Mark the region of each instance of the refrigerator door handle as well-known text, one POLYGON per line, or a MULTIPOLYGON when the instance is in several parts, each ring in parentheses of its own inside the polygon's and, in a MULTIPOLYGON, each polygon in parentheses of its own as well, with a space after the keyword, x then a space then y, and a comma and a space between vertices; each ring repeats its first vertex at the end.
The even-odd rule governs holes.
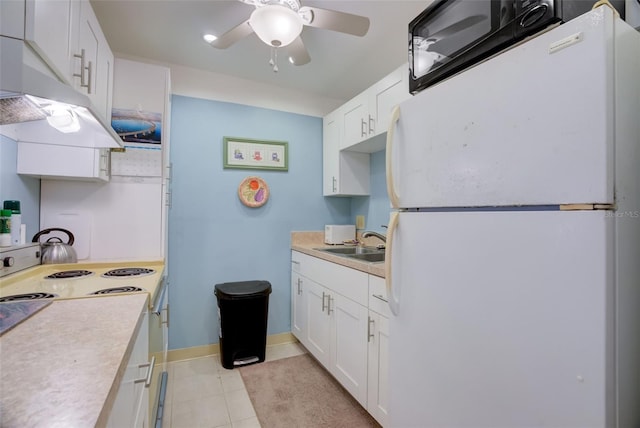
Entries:
POLYGON ((392 271, 391 267, 392 263, 392 251, 395 231, 398 225, 399 213, 394 211, 391 215, 387 233, 385 256, 385 282, 387 293, 389 307, 393 315, 397 316, 399 312, 399 290, 397 284, 396 287, 397 294, 392 285, 392 271))
POLYGON ((392 111, 387 134, 385 156, 386 154, 386 172, 387 192, 393 209, 399 209, 399 199, 395 189, 393 178, 392 163, 392 149, 396 125, 400 117, 400 108, 397 104, 392 111))

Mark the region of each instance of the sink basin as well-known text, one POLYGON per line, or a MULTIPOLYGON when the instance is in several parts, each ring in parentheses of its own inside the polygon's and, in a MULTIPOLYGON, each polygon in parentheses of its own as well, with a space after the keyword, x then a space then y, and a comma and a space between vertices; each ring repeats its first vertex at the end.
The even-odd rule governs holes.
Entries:
POLYGON ((368 262, 383 262, 385 259, 385 253, 383 252, 379 252, 375 253, 371 253, 357 254, 350 255, 347 257, 354 259, 360 260, 368 262))
POLYGON ((384 250, 378 249, 375 247, 370 247, 353 246, 349 247, 345 247, 325 248, 317 248, 316 250, 322 251, 338 255, 354 255, 374 253, 384 253, 384 250))

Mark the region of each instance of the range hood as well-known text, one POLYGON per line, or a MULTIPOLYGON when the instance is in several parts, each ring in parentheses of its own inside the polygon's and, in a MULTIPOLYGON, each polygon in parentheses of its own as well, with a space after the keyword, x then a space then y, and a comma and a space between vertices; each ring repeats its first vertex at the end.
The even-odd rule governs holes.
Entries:
POLYGON ((96 109, 88 97, 44 71, 49 69, 22 40, 0 37, 0 133, 16 141, 33 143, 95 148, 115 148, 123 146, 121 139, 96 109))

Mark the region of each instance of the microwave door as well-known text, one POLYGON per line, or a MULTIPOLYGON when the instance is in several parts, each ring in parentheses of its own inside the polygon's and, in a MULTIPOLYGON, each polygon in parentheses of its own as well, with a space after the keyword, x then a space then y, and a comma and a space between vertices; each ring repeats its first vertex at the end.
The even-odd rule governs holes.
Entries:
POLYGON ((413 36, 413 40, 414 76, 419 77, 424 75, 449 61, 450 57, 447 55, 453 50, 448 45, 448 41, 458 33, 462 32, 479 23, 488 20, 487 15, 474 15, 465 18, 433 34, 426 36, 413 36))

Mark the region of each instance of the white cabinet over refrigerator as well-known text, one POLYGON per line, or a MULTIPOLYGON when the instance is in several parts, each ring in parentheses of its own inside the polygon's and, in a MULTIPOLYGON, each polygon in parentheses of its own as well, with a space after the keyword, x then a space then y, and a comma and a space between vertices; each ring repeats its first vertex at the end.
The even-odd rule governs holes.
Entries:
POLYGON ((640 288, 640 233, 638 184, 640 180, 640 34, 602 6, 436 85, 399 105, 387 135, 387 180, 393 211, 387 238, 387 291, 391 309, 389 342, 390 426, 454 427, 469 426, 514 427, 546 426, 579 427, 640 427, 640 288))

